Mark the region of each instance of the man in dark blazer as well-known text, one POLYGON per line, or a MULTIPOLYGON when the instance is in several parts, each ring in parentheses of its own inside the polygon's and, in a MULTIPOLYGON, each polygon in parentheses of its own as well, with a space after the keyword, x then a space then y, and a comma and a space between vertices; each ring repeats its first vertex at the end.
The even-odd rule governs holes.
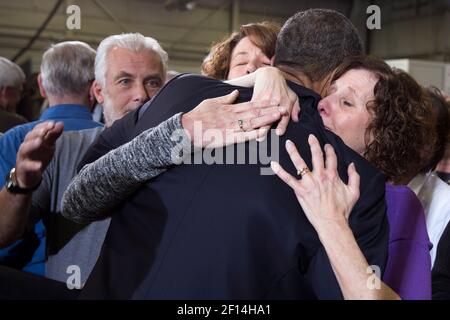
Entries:
POLYGON ((450 300, 450 223, 448 223, 439 241, 437 249, 436 258, 432 271, 432 300, 450 300))
MULTIPOLYGON (((246 163, 236 164, 236 151, 233 156, 234 164, 183 164, 172 168, 146 184, 133 194, 115 210, 100 257, 81 294, 81 298, 230 299, 341 299, 342 295, 325 251, 316 233, 304 214, 293 192, 274 175, 261 175, 261 169, 269 166, 266 160, 255 148, 255 143, 245 143, 246 163), (250 155, 258 154, 256 163, 248 161, 250 155)), ((347 182, 346 167, 353 161, 361 178, 360 197, 351 214, 349 222, 359 245, 370 265, 377 265, 383 272, 387 256, 388 228, 385 214, 384 189, 384 176, 343 142, 340 138, 324 128, 321 118, 316 109, 320 96, 315 92, 322 92, 329 74, 346 56, 362 54, 362 47, 354 26, 341 14, 331 10, 314 9, 297 13, 285 23, 278 38, 274 64, 284 73, 292 90, 298 95, 302 110, 299 123, 290 123, 277 148, 272 135, 256 148, 267 146, 269 155, 275 159, 292 174, 296 171, 283 147, 286 139, 292 139, 310 168, 311 160, 307 138, 312 132, 322 144, 330 143, 337 152, 339 176, 347 182)), ((168 83, 145 109, 128 115, 103 133, 87 154, 80 167, 128 141, 140 133, 179 112, 187 112, 205 99, 227 94, 237 88, 216 80, 194 75, 181 75, 168 83)), ((240 92, 238 102, 251 100, 252 89, 238 88, 240 92)), ((223 159, 233 150, 236 146, 225 147, 223 159)))

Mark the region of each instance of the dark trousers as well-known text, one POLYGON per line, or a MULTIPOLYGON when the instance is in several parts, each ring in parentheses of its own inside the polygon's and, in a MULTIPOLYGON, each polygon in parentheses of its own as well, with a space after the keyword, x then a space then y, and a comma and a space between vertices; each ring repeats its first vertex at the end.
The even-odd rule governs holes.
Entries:
POLYGON ((0 299, 5 300, 68 300, 77 299, 80 290, 72 290, 68 289, 65 283, 60 282, 43 277, 2 266, 0 266, 0 299))

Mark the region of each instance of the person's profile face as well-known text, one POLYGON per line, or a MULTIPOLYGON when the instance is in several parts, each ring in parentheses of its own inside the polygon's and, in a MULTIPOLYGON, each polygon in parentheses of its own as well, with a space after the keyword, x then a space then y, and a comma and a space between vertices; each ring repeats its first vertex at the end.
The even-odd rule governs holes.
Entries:
POLYGON ((344 143, 357 152, 362 155, 366 151, 365 136, 366 130, 372 118, 367 108, 367 104, 374 99, 374 88, 378 80, 375 75, 368 71, 360 69, 354 69, 348 71, 338 79, 331 84, 325 98, 320 101, 318 105, 318 110, 321 117, 326 128, 340 137, 344 143))
POLYGON ((244 37, 246 38, 241 39, 232 51, 231 56, 228 76, 227 78, 228 80, 240 77, 253 72, 259 68, 266 66, 270 66, 271 64, 270 58, 265 55, 261 49, 251 42, 251 41, 248 37, 244 37))
POLYGON ((123 117, 124 115, 142 105, 157 93, 163 84, 163 71, 160 56, 156 53, 150 50, 144 50, 140 52, 135 52, 120 48, 114 48, 109 52, 106 63, 107 64, 105 80, 105 87, 103 91, 104 100, 103 104, 104 108, 105 120, 107 126, 111 125, 114 121, 123 117))
POLYGON ((11 112, 15 112, 16 108, 23 96, 23 85, 19 85, 21 86, 15 87, 11 86, 0 88, 0 104, 7 110, 11 112))

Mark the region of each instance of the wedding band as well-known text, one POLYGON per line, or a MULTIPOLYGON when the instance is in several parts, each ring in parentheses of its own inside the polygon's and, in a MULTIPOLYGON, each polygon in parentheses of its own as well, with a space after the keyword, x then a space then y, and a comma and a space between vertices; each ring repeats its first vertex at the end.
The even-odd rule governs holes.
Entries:
POLYGON ((245 132, 245 130, 243 126, 244 122, 242 119, 238 119, 238 123, 239 127, 242 132, 245 132))
POLYGON ((310 171, 308 167, 305 167, 301 170, 297 170, 297 175, 302 177, 306 174, 310 172, 310 171))

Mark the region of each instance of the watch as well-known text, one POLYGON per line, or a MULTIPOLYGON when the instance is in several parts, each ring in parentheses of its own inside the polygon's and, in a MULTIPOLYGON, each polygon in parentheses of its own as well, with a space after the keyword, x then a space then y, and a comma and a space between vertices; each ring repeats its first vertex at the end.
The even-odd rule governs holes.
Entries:
POLYGON ((40 183, 35 186, 36 187, 30 188, 22 188, 19 186, 16 174, 16 169, 15 167, 11 169, 11 171, 6 175, 5 182, 5 187, 8 192, 15 194, 28 194, 34 191, 39 187, 40 183))

